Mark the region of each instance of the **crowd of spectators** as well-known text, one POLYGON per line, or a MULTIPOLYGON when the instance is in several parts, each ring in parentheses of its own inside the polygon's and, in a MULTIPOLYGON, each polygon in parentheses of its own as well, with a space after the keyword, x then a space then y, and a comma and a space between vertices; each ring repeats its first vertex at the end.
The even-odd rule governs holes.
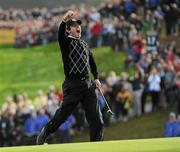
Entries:
MULTIPOLYGON (((0 113, 0 146, 8 146, 28 144, 35 144, 35 138, 42 128, 50 119, 54 114, 56 110, 61 104, 63 100, 63 95, 59 88, 55 88, 54 86, 50 86, 47 94, 45 93, 41 90, 37 91, 37 93, 34 99, 33 100, 29 98, 27 93, 25 93, 19 94, 13 97, 9 96, 6 101, 2 106, 0 113)), ((75 118, 72 114, 64 124, 59 127, 58 132, 57 134, 61 134, 62 135, 57 137, 59 138, 54 138, 54 140, 58 140, 55 142, 70 142, 71 138, 70 137, 70 129, 75 123, 75 118)))
MULTIPOLYGON (((178 56, 170 49, 173 49, 173 43, 166 48, 160 48, 164 50, 159 50, 158 54, 151 52, 146 53, 146 56, 140 56, 140 59, 135 64, 135 74, 130 76, 127 72, 123 72, 119 75, 112 71, 107 74, 104 72, 99 73, 99 78, 102 84, 102 90, 114 113, 114 116, 108 115, 106 106, 102 96, 97 89, 97 94, 105 125, 107 127, 113 123, 118 122, 127 122, 130 117, 138 117, 147 112, 155 112, 160 108, 164 108, 172 106, 177 108, 177 113, 180 114, 180 61, 178 56)), ((44 125, 45 125, 54 114, 56 110, 61 104, 63 101, 63 95, 59 88, 56 88, 50 85, 48 93, 44 93, 40 89, 34 99, 30 99, 27 94, 28 93, 19 94, 13 97, 7 97, 7 101, 2 105, 0 117, 0 140, 1 146, 7 146, 27 144, 35 144, 35 138, 44 125)), ((71 142, 71 135, 82 133, 87 126, 84 111, 79 104, 73 113, 68 119, 49 140, 50 143, 67 142, 71 142)))
MULTIPOLYGON (((118 74, 114 71, 108 73, 102 72, 98 75, 102 84, 102 90, 114 113, 114 116, 110 116, 106 113, 107 109, 102 96, 96 91, 103 116, 104 122, 107 127, 114 122, 127 122, 130 117, 138 117, 147 112, 156 112, 160 107, 177 106, 177 113, 180 114, 180 53, 179 48, 176 48, 176 43, 173 41, 166 44, 161 44, 159 40, 162 32, 162 25, 165 25, 166 33, 167 37, 171 35, 178 36, 180 24, 179 17, 179 1, 173 0, 156 0, 140 1, 136 0, 116 1, 101 4, 98 8, 91 7, 89 8, 82 4, 79 10, 83 21, 82 25, 84 30, 82 34, 91 47, 111 46, 114 51, 124 50, 128 52, 128 58, 124 61, 125 69, 133 65, 134 69, 134 75, 130 75, 125 72, 118 74), (149 109, 149 101, 151 105, 149 109)), ((35 138, 41 129, 54 114, 63 101, 63 95, 60 89, 50 86, 47 94, 40 90, 38 91, 36 96, 33 100, 28 97, 27 93, 19 94, 13 97, 7 97, 7 101, 3 104, 0 113, 0 146, 7 146, 27 144, 35 144, 35 138)), ((55 9, 49 10, 44 8, 40 9, 24 10, 20 9, 0 10, 0 27, 13 28, 17 28, 16 47, 26 47, 38 44, 47 44, 48 42, 55 41, 57 37, 57 31, 59 23, 63 15, 67 8, 60 7, 55 9)), ((79 134, 86 128, 87 124, 81 105, 78 106, 73 113, 63 125, 59 127, 58 131, 53 136, 48 139, 50 143, 65 142, 70 142, 73 134, 79 134)))
POLYGON ((103 84, 106 85, 105 93, 108 97, 111 102, 112 108, 115 113, 115 118, 118 119, 119 117, 124 115, 123 119, 126 121, 127 119, 129 108, 134 116, 139 116, 146 112, 146 103, 152 102, 152 106, 151 111, 154 112, 160 107, 175 106, 176 104, 178 114, 180 111, 180 64, 180 60, 179 56, 172 52, 172 44, 166 48, 161 48, 164 49, 157 52, 148 52, 144 55, 139 57, 141 58, 135 63, 135 71, 134 75, 129 76, 128 73, 122 72, 119 76, 113 71, 107 76, 103 73, 101 73, 100 78, 103 84))
MULTIPOLYGON (((179 31, 180 19, 179 21, 180 12, 179 10, 180 4, 178 0, 135 0, 114 0, 103 3, 96 7, 91 7, 81 4, 79 10, 79 16, 83 21, 83 32, 84 37, 89 43, 91 47, 95 47, 104 45, 108 45, 112 46, 114 50, 122 50, 123 48, 127 49, 129 44, 133 42, 138 33, 142 32, 146 32, 150 30, 154 30, 158 35, 160 35, 164 26, 166 30, 166 35, 177 35, 179 31)), ((74 9, 76 6, 65 7, 61 6, 53 9, 43 8, 37 8, 25 10, 21 9, 13 9, 13 8, 6 10, 0 9, 0 28, 15 28, 17 32, 16 36, 16 40, 15 47, 26 47, 35 45, 40 44, 46 44, 53 41, 57 41, 57 33, 59 24, 62 19, 62 15, 69 9, 74 9)))

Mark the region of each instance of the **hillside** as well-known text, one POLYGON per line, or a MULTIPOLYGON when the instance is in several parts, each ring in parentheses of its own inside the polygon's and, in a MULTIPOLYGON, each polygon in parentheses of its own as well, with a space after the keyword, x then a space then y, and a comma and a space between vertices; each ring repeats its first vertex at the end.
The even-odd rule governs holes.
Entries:
MULTIPOLYGON (((21 49, 17 49, 9 47, 3 48, 2 46, 0 49, 0 89, 0 104, 2 104, 7 96, 15 93, 19 93, 26 92, 30 94, 30 96, 34 96, 38 89, 42 89, 46 92, 50 85, 61 85, 64 77, 62 61, 61 57, 57 43, 54 43, 43 46, 38 46, 31 48, 21 49)), ((112 70, 115 70, 119 75, 124 69, 124 61, 126 54, 122 52, 118 53, 114 53, 110 48, 106 47, 107 48, 101 48, 93 49, 94 55, 98 65, 99 71, 104 71, 107 73, 112 70)))

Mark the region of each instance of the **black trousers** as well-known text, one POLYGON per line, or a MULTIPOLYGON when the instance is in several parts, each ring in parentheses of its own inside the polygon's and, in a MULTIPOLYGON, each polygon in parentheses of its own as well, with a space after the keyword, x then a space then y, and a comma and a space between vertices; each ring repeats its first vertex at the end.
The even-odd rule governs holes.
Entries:
POLYGON ((45 127, 46 133, 49 134, 55 132, 58 128, 68 117, 73 111, 78 104, 80 102, 81 102, 85 111, 86 118, 89 124, 90 134, 90 141, 98 141, 103 140, 103 121, 101 112, 99 106, 96 94, 95 92, 96 86, 94 81, 86 80, 66 80, 63 84, 63 86, 64 100, 62 104, 56 112, 53 118, 47 124, 45 127))
POLYGON ((160 91, 151 91, 150 94, 151 94, 152 102, 152 112, 155 112, 157 109, 159 105, 159 103, 160 91))
POLYGON ((145 110, 145 106, 147 98, 147 97, 149 94, 149 92, 145 91, 142 92, 141 101, 141 111, 143 115, 146 111, 145 110))

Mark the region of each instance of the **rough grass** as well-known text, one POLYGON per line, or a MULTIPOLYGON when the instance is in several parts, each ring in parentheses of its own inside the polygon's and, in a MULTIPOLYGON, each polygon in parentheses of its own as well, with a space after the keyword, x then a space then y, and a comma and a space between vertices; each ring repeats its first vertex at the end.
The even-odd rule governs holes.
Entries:
MULTIPOLYGON (((111 140, 130 139, 135 139, 154 138, 161 138, 165 136, 165 124, 168 118, 168 113, 171 111, 175 111, 174 108, 169 108, 167 109, 159 109, 157 112, 153 113, 149 113, 145 114, 140 117, 135 118, 131 118, 128 122, 124 123, 123 122, 112 124, 108 127, 105 127, 104 134, 104 140, 111 140)), ((80 142, 89 141, 89 136, 88 132, 77 136, 75 136, 73 138, 73 142, 80 142)))

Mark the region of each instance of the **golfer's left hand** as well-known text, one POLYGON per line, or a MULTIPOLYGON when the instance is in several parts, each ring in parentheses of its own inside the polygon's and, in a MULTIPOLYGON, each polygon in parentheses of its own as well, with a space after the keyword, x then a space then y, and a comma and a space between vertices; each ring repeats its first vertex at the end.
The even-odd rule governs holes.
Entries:
POLYGON ((94 82, 95 80, 96 87, 102 88, 101 87, 101 81, 100 83, 99 79, 95 79, 94 82))

